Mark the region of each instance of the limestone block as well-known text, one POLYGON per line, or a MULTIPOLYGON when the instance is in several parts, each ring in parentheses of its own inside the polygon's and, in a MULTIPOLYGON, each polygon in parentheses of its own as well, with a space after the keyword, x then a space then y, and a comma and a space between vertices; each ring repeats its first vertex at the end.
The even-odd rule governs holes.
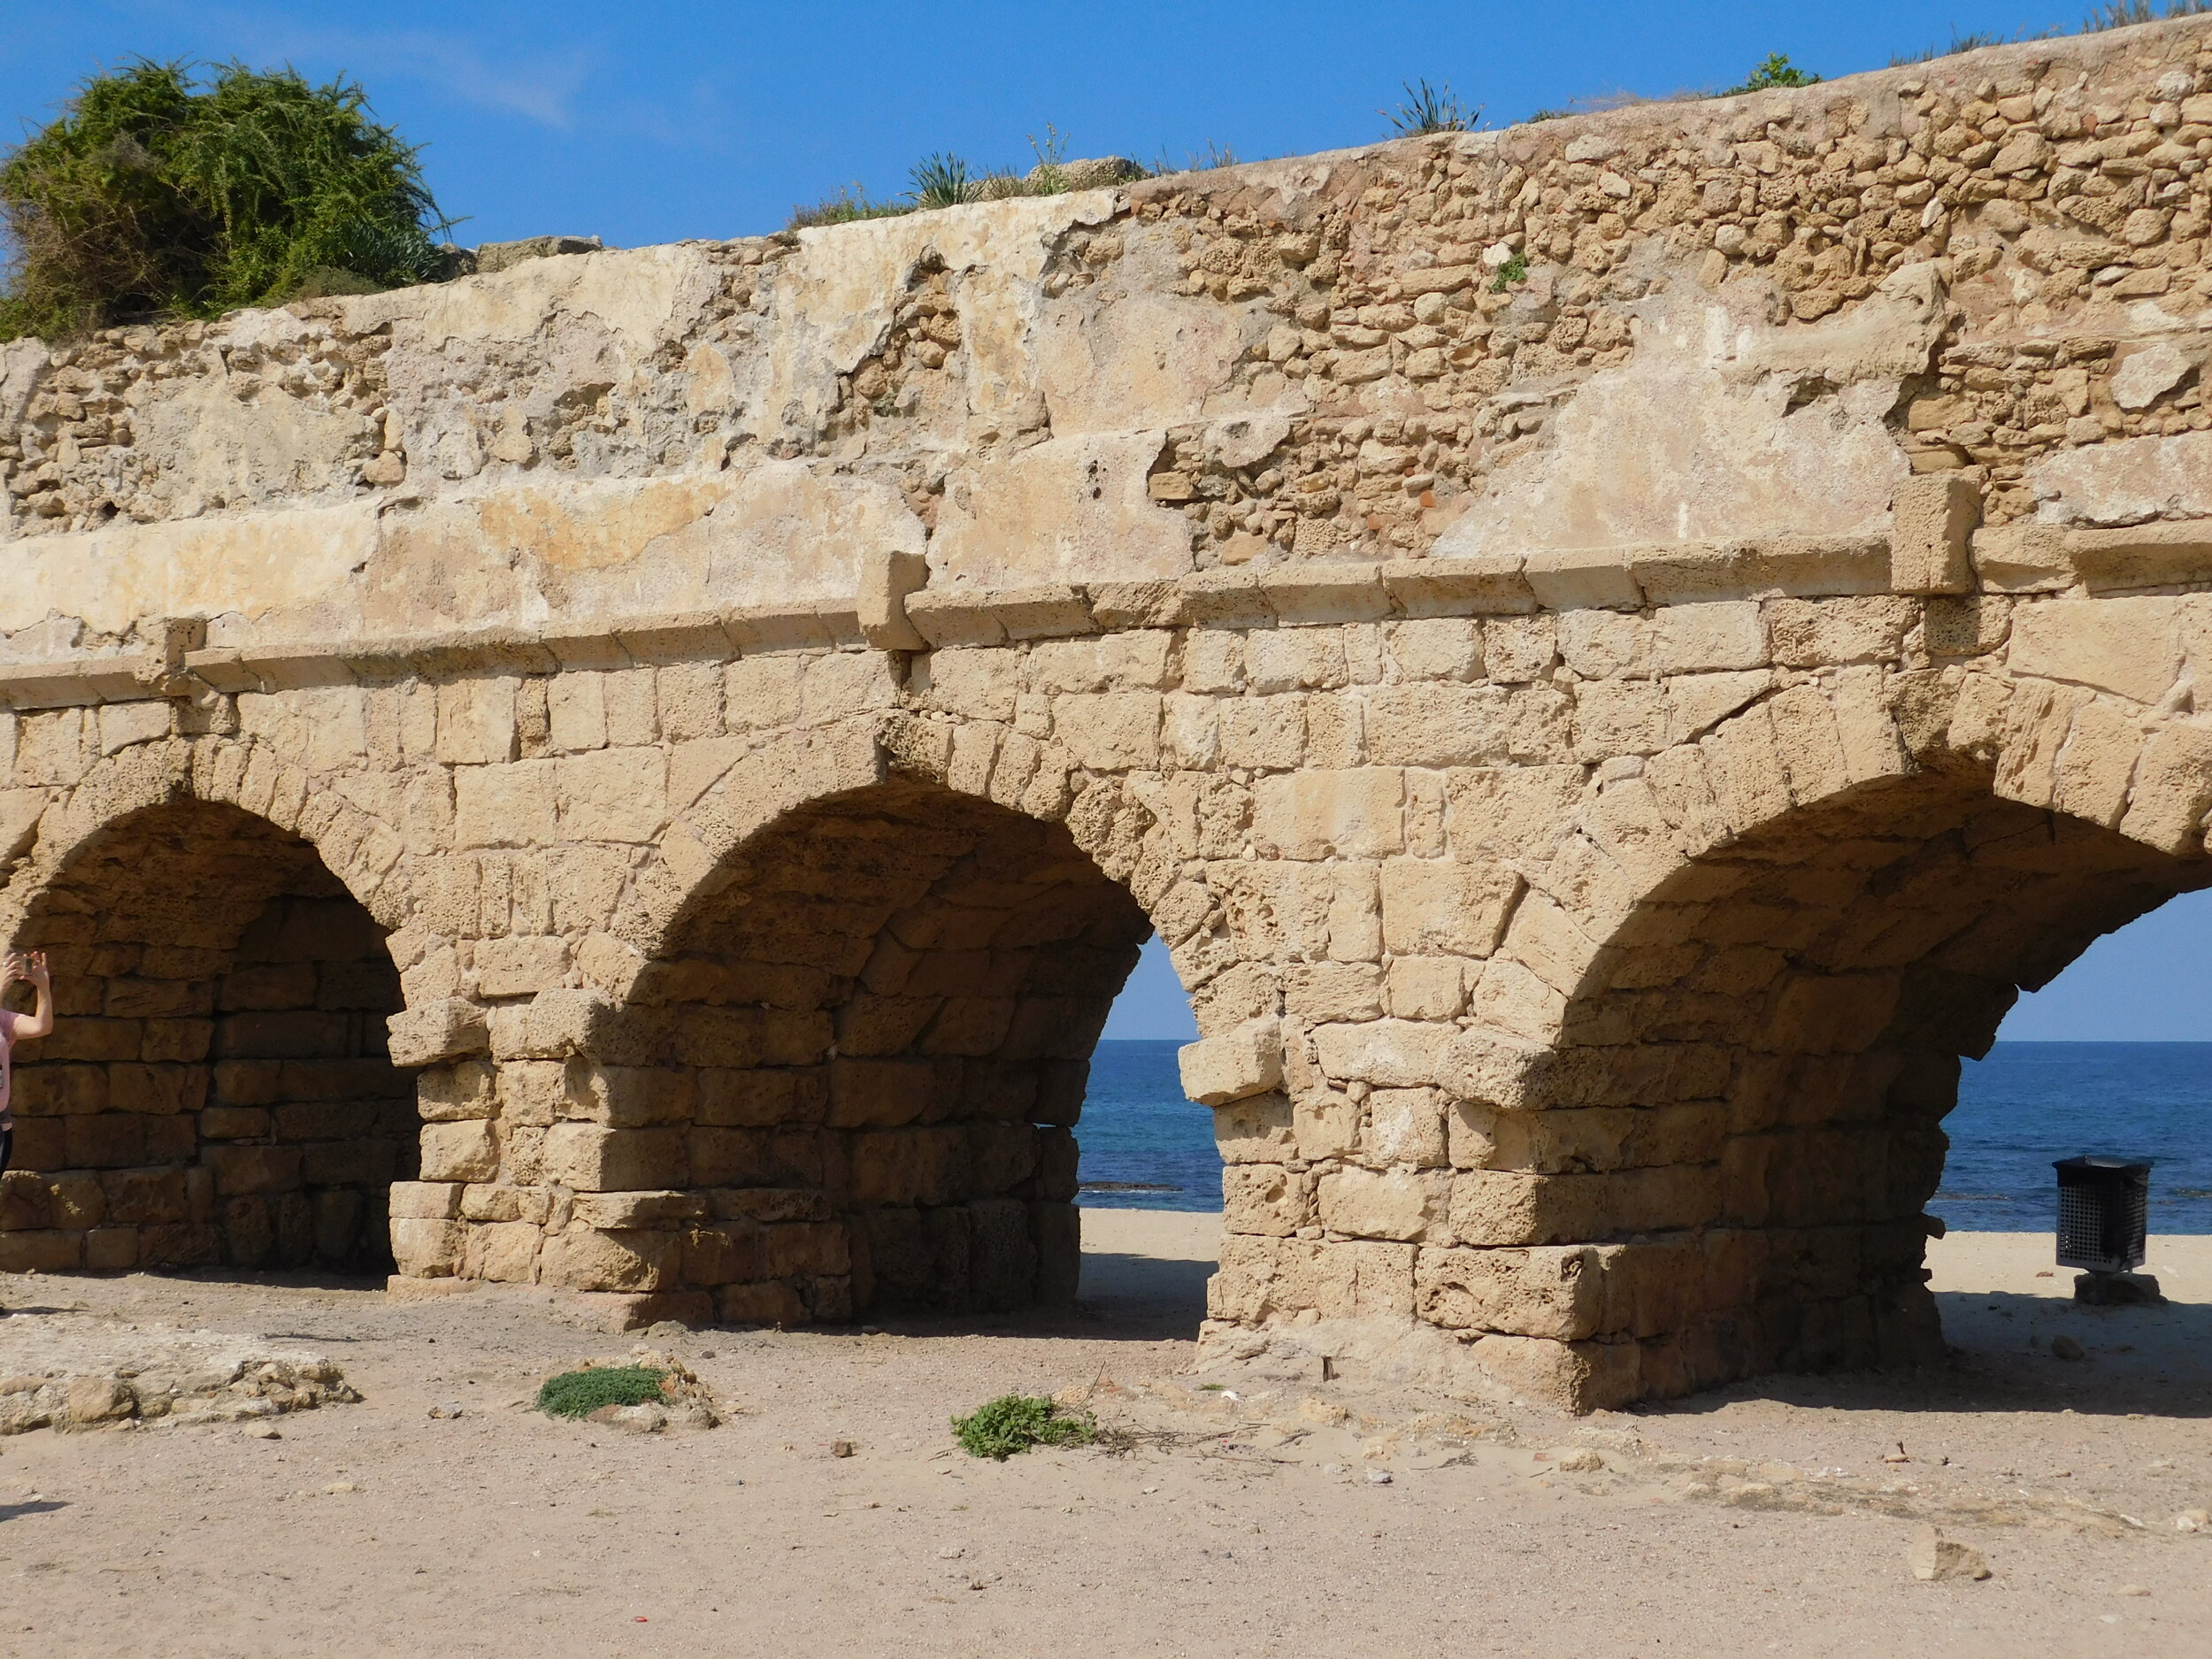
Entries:
POLYGON ((1254 1095, 1213 1110, 1216 1143, 1225 1164, 1280 1164, 1299 1156, 1294 1128, 1294 1112, 1290 1101, 1279 1092, 1254 1095))
POLYGON ((1055 735, 1082 766, 1096 771, 1110 772, 1154 768, 1159 764, 1163 699, 1151 691, 1064 695, 1054 702, 1055 735))
POLYGON ((604 749, 557 760, 556 778, 557 810, 561 837, 571 840, 643 843, 653 841, 667 821, 667 757, 659 748, 628 747, 604 749))
POLYGON ((391 1242, 399 1274, 408 1278, 449 1278, 458 1273, 465 1253, 467 1225, 459 1220, 394 1216, 390 1224, 391 1242))
POLYGON ((1486 767, 1454 771, 1447 775, 1447 825, 1448 841, 1455 854, 1463 861, 1544 856, 1563 832, 1580 798, 1585 775, 1582 766, 1561 764, 1524 767, 1486 767))
POLYGON ((489 1042, 485 1011, 480 1005, 454 997, 410 1008, 390 1017, 388 1021, 389 1052, 393 1064, 405 1067, 429 1066, 488 1051, 489 1042))
POLYGON ((435 757, 441 764, 457 765, 496 764, 515 759, 517 750, 517 698, 518 680, 505 676, 470 676, 440 684, 438 690, 435 757))
POLYGON ((579 754, 603 747, 608 736, 603 685, 601 675, 587 672, 570 672, 551 678, 547 688, 549 741, 556 750, 579 754))
POLYGON ((1471 1347, 1473 1364, 1517 1397, 1540 1401, 1557 1409, 1578 1414, 1617 1408, 1637 1398, 1642 1391, 1638 1344, 1626 1340, 1566 1343, 1554 1339, 1502 1334, 1486 1335, 1471 1347))
POLYGON ((1784 598, 1768 602, 1767 611, 1774 659, 1778 664, 1802 668, 1830 668, 1854 663, 1896 661, 1901 655, 1906 634, 1920 618, 1922 608, 1906 598, 1881 596, 1809 600, 1784 598))
POLYGON ((1890 551, 1891 587, 1895 593, 1917 595, 1964 594, 1972 590, 1971 542, 1982 511, 1979 488, 1963 474, 1950 472, 1916 477, 1901 483, 1893 495, 1890 551))
POLYGON ((1751 670, 1768 664, 1768 639, 1758 603, 1738 601, 1669 605, 1660 608, 1651 618, 1647 657, 1650 673, 1661 676, 1726 670, 1751 670))
POLYGON ((462 1184, 452 1181, 409 1181, 392 1183, 388 1189, 388 1213, 394 1219, 452 1219, 459 1217, 463 1197, 462 1184))
POLYGON ((2139 758, 2127 809, 2118 828, 2124 834, 2170 853, 2179 854, 2200 843, 2205 810, 2212 805, 2212 726, 2175 720, 2152 735, 2139 758))
POLYGON ((1358 771, 1308 770, 1291 776, 1259 778, 1253 786, 1253 836, 1263 854, 1304 861, 1332 857, 1375 858, 1403 849, 1402 776, 1394 768, 1379 766, 1358 771))
POLYGON ((1533 764, 1565 759, 1570 750, 1571 702, 1563 692, 1548 684, 1517 687, 1422 683, 1375 687, 1365 698, 1365 727, 1371 760, 1379 765, 1456 766, 1509 760, 1533 764))
POLYGON ((1358 1143, 1363 1117, 1362 1105, 1345 1094, 1324 1089, 1303 1089, 1295 1098, 1293 1111, 1293 1133, 1298 1157, 1310 1162, 1348 1156, 1358 1143))
POLYGON ((557 840, 556 766, 572 763, 549 760, 528 760, 503 764, 463 767, 455 773, 455 838, 462 848, 518 848, 548 846, 557 840))
POLYGON ((2055 793, 2057 759, 2078 710, 2092 699, 2092 692, 2080 687, 2029 680, 2016 683, 2004 710, 2004 723, 1993 787, 1999 796, 2039 808, 2050 806, 2055 793))
POLYGON ((2056 759, 2054 804, 2061 811, 2109 828, 2120 824, 2139 749, 2145 745, 2140 722, 2122 705, 2099 698, 2079 708, 2056 759))
POLYGON ((1422 1169, 1441 1168, 1448 1163, 1444 1113, 1440 1095, 1432 1089, 1375 1089, 1366 1102, 1367 1128, 1362 1142, 1364 1161, 1381 1165, 1402 1164, 1422 1169))
POLYGON ((813 657, 807 662, 802 687, 802 719, 810 724, 844 718, 893 706, 900 687, 891 668, 891 658, 880 652, 838 652, 813 657))
POLYGON ((1277 1164, 1240 1164, 1225 1165, 1223 1171, 1224 1223, 1226 1233, 1288 1238, 1313 1220, 1313 1176, 1277 1164))
POLYGON ((1245 651, 1246 674, 1250 689, 1261 695, 1341 687, 1348 683, 1342 630, 1334 628, 1281 627, 1271 630, 1255 630, 1247 635, 1245 651))
POLYGON ((1442 1084, 1446 1079, 1455 1030, 1449 1025, 1388 1019, 1317 1026, 1311 1033, 1318 1063, 1326 1078, 1339 1081, 1363 1081, 1382 1087, 1411 1087, 1442 1084))
POLYGON ((460 1276, 489 1282, 526 1284, 535 1281, 539 1250, 544 1236, 542 1227, 529 1221, 511 1221, 469 1226, 460 1276))
POLYGON ((1671 711, 1666 687, 1659 681, 1636 680, 1583 682, 1575 688, 1573 722, 1573 754, 1578 760, 1601 763, 1620 755, 1649 754, 1667 746, 1670 740, 1671 711))
POLYGON ((561 1123, 546 1131, 543 1158, 546 1178, 583 1192, 678 1187, 686 1184, 688 1164, 684 1133, 672 1129, 612 1129, 588 1123, 561 1123))
POLYGON ((1375 1170, 1355 1167, 1322 1173, 1315 1183, 1319 1221, 1330 1233, 1356 1238, 1414 1241, 1426 1237, 1431 1227, 1441 1220, 1448 1202, 1451 1178, 1443 1174, 1402 1169, 1375 1170))
POLYGON ((573 1225, 565 1231, 544 1236, 539 1256, 539 1283, 586 1291, 649 1291, 673 1286, 681 1258, 681 1236, 675 1232, 640 1230, 603 1231, 573 1225))
POLYGON ((1502 935, 1521 887, 1520 878, 1511 871, 1489 864, 1469 864, 1451 860, 1386 859, 1380 868, 1384 943, 1390 953, 1408 955, 1455 955, 1479 958, 1490 956, 1502 935))
POLYGON ((2015 611, 2007 661, 2016 674, 2067 681, 2118 694, 2142 703, 2157 703, 2173 684, 2180 670, 2183 601, 2177 597, 2151 596, 2087 600, 2065 600, 2023 605, 2015 611))
POLYGON ((107 705, 97 710, 100 752, 111 755, 134 744, 157 741, 171 735, 172 707, 166 701, 151 700, 107 705))
POLYGON ((1371 962, 1292 964, 1283 970, 1285 1010, 1293 1019, 1310 1022, 1379 1018, 1382 1013, 1382 969, 1371 962))
POLYGON ((1607 1263, 1620 1254, 1620 1247, 1571 1246, 1525 1248, 1422 1248, 1414 1259, 1415 1289, 1419 1317, 1445 1328, 1579 1341, 1609 1332, 1607 1263))
MULTIPOLYGON (((302 1184, 302 1149, 296 1146, 227 1145, 206 1147, 202 1158, 214 1173, 218 1191, 225 1196, 296 1191, 302 1184)), ((98 1121, 80 1119, 73 1122, 98 1121)))
POLYGON ((1203 1105, 1220 1106, 1276 1088, 1282 1079, 1281 1037, 1274 1021, 1264 1018, 1249 1020, 1231 1032, 1182 1047, 1178 1055, 1183 1091, 1189 1098, 1203 1105))
MULTIPOLYGON (((1466 999, 1466 972, 1459 958, 1449 956, 1398 956, 1388 964, 1386 990, 1388 1014, 1401 1019, 1430 1021, 1452 1019, 1461 1012, 1466 999)), ((1334 1010, 1349 1018, 1359 1018, 1356 1010, 1341 1007, 1334 1010)))
POLYGON ((1219 764, 1265 771, 1291 771, 1302 764, 1306 752, 1306 698, 1300 695, 1234 699, 1219 704, 1217 710, 1219 764))
POLYGON ((540 990, 560 986, 566 977, 569 956, 568 941, 554 935, 511 935, 506 938, 480 941, 474 948, 478 995, 488 997, 510 997, 536 994, 540 990))
POLYGON ((491 1123, 482 1120, 425 1124, 420 1133, 422 1180, 438 1182, 488 1181, 496 1177, 499 1170, 499 1144, 491 1123))

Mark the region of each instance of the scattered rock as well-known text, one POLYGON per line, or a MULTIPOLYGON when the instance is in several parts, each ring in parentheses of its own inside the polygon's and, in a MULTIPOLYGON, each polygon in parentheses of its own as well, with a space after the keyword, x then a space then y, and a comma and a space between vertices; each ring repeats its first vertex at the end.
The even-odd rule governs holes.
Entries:
POLYGON ((2067 1362, 2078 1362, 2086 1359, 2086 1351, 2079 1342, 2070 1336, 2062 1333, 2053 1337, 2049 1348, 2054 1358, 2067 1362))
POLYGON ((1606 1468, 1605 1459, 1599 1452, 1586 1448, 1571 1450, 1557 1459, 1556 1467, 1563 1472, 1586 1473, 1600 1471, 1606 1468))
POLYGON ((475 271, 484 274, 495 273, 533 259, 555 256, 602 251, 604 246, 599 236, 583 237, 547 235, 507 242, 481 244, 473 250, 475 271))
POLYGON ((258 1423, 249 1425, 241 1430, 242 1437, 268 1440, 281 1440, 282 1434, 273 1424, 258 1423))
POLYGON ((1394 1477, 1390 1471, 1378 1469, 1371 1469, 1366 1471, 1366 1479, 1369 1484, 1380 1486, 1393 1484, 1394 1477))
POLYGON ((2130 1583, 2120 1586, 2115 1593, 2119 1597, 2147 1597, 2152 1594, 2148 1587, 2141 1585, 2130 1583))
POLYGON ((2176 1532, 2186 1533, 2202 1532, 2212 1529, 2212 1512, 2202 1509, 2193 1509, 2180 1512, 2174 1517, 2173 1525, 2176 1532))
POLYGON ((830 1455, 834 1458, 849 1458, 854 1455, 856 1448, 855 1443, 849 1440, 840 1439, 832 1441, 829 1448, 830 1455))
POLYGON ((1915 1580, 1928 1582, 1953 1579, 1985 1580, 1992 1575, 1980 1552, 1970 1546, 1943 1536, 1932 1525, 1924 1524, 1916 1529, 1907 1550, 1907 1563, 1915 1580))

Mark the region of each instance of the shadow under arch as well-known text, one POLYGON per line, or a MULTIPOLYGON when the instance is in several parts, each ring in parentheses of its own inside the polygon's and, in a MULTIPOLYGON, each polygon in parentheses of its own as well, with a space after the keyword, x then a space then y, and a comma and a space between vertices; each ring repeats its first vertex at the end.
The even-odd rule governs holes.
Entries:
POLYGON ((2096 939, 2180 893, 2212 886, 2212 861, 2172 856, 2089 821, 1995 796, 1987 768, 1956 759, 1800 805, 1687 861, 1635 902, 1592 956, 1565 1007, 1559 1041, 1524 1102, 1544 1110, 1496 1112, 1486 1125, 1508 1162, 1550 1175, 1553 1236, 1616 1244, 1605 1268, 1612 1344, 1636 1343, 1637 1394, 1678 1394, 1755 1372, 1925 1361, 1942 1351, 1922 1260, 1947 1141, 1939 1124, 1956 1102, 1961 1057, 1985 1056, 2017 992, 2047 984, 2096 939))
POLYGON ((992 1311, 1072 1299, 1080 1262, 1074 1135, 1094 1043, 1152 925, 1136 900, 1079 848, 1068 827, 930 782, 895 777, 795 805, 737 845, 672 923, 600 1045, 598 1088, 635 1102, 612 1110, 636 1127, 592 1137, 624 1164, 579 1170, 549 1142, 549 1167, 588 1186, 682 1189, 688 1214, 678 1264, 662 1285, 713 1295, 717 1315, 730 1320, 837 1319, 875 1310, 992 1311))
POLYGON ((306 840, 237 806, 177 795, 127 810, 72 842, 21 904, 13 947, 46 950, 53 971, 58 1025, 50 1038, 22 1047, 14 1062, 15 1165, 0 1184, 0 1265, 47 1270, 311 1267, 357 1274, 389 1272, 388 1186, 415 1174, 419 1124, 411 1079, 388 1058, 385 1022, 403 1003, 381 927, 306 840))

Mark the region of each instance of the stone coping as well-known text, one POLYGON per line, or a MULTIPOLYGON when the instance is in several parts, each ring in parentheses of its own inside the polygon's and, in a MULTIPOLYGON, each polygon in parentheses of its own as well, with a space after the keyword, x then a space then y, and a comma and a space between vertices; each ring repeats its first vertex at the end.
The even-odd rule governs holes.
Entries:
MULTIPOLYGON (((25 710, 367 683, 492 671, 539 675, 802 649, 981 648, 1141 628, 1190 626, 1244 629, 1652 606, 1772 597, 1840 597, 1893 593, 1887 537, 1863 536, 1556 550, 1515 557, 1279 565, 1197 572, 1175 581, 1043 586, 1001 590, 924 589, 903 595, 902 616, 888 626, 864 623, 859 599, 633 618, 584 628, 498 626, 396 635, 379 640, 296 640, 191 650, 167 658, 118 653, 0 665, 0 704, 25 710)), ((2114 528, 2013 526, 1980 529, 1970 542, 1976 587, 1995 595, 2119 594, 2212 584, 2212 519, 2114 528)))

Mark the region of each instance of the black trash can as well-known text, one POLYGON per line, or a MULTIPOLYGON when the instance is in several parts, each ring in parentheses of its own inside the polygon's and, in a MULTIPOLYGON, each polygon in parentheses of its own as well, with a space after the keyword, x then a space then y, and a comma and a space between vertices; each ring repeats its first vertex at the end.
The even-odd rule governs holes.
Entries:
POLYGON ((2057 1263, 2098 1274, 2124 1274, 2142 1265, 2146 1258, 2149 1162, 2089 1155, 2055 1163, 2058 1183, 2057 1263))

